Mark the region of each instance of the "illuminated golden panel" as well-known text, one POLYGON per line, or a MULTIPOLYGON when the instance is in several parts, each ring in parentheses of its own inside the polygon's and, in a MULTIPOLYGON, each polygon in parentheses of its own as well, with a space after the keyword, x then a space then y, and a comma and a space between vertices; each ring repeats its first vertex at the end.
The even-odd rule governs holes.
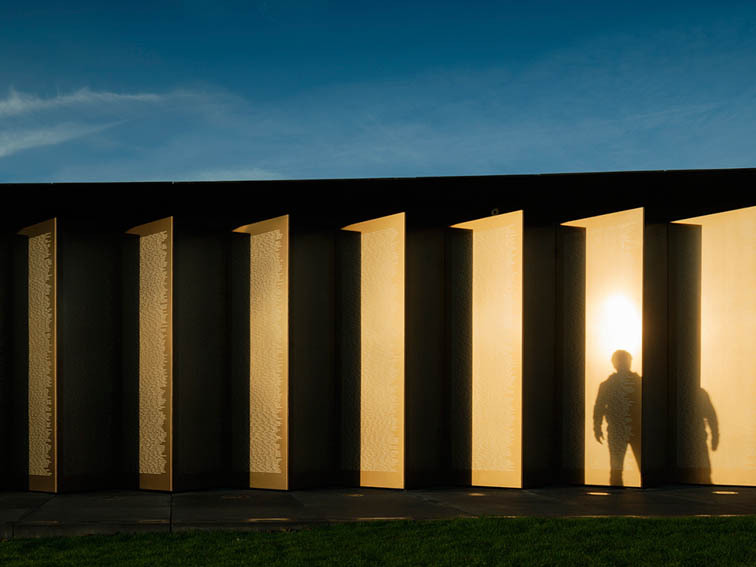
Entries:
POLYGON ((172 490, 172 275, 172 217, 137 227, 128 232, 140 235, 139 274, 139 471, 141 488, 165 490, 172 490))
POLYGON ((689 408, 696 421, 681 465, 700 469, 715 484, 756 485, 756 412, 753 407, 756 402, 756 374, 753 361, 756 332, 756 206, 683 220, 677 222, 701 226, 701 289, 700 386, 698 392, 688 392, 693 407, 689 408))
POLYGON ((250 465, 250 486, 258 488, 288 489, 287 455, 288 449, 288 294, 289 228, 288 215, 237 228, 235 232, 250 233, 250 425, 249 461, 250 465))
POLYGON ((522 440, 522 305, 523 211, 518 211, 458 224, 454 228, 473 230, 472 321, 472 430, 471 481, 473 485, 522 487, 522 440))
POLYGON ((29 489, 34 490, 57 491, 57 404, 56 285, 57 260, 56 253, 56 219, 26 228, 20 233, 28 236, 28 426, 28 459, 29 489))
POLYGON ((586 255, 585 406, 585 483, 593 485, 611 485, 640 486, 641 432, 642 322, 643 276, 643 238, 644 222, 643 209, 639 208, 570 222, 564 225, 585 228, 586 255))
POLYGON ((361 485, 397 488, 404 488, 404 356, 405 214, 401 213, 348 226, 345 230, 361 232, 361 326, 360 481, 361 485))

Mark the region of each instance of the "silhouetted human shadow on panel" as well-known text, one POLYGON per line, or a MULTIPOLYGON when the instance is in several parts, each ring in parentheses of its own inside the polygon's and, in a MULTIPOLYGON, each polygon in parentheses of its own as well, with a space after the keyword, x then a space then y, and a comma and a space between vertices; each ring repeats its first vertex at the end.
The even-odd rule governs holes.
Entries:
POLYGON ((711 450, 716 452, 719 442, 719 430, 717 416, 708 394, 704 389, 699 387, 696 393, 694 419, 691 430, 691 456, 695 459, 696 463, 698 482, 705 484, 711 484, 711 465, 708 448, 707 426, 711 433, 711 450))
POLYGON ((631 371, 632 357, 627 351, 619 350, 612 355, 612 363, 616 371, 600 384, 593 412, 594 433, 596 440, 601 444, 603 439, 602 425, 605 417, 607 422, 607 438, 610 455, 610 485, 623 486, 622 474, 624 461, 628 445, 630 445, 637 464, 640 469, 641 415, 641 377, 636 373, 631 371))

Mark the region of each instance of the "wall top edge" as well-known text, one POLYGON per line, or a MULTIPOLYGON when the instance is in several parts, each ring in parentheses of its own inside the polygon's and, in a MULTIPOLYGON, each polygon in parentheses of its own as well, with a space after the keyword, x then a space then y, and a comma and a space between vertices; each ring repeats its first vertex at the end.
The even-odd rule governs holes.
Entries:
POLYGON ((172 234, 173 224, 173 217, 172 216, 137 226, 126 231, 127 234, 134 234, 140 236, 148 236, 155 233, 167 231, 172 234))
POLYGON ((254 235, 262 234, 277 229, 288 232, 289 228, 289 215, 284 215, 282 216, 276 217, 237 227, 231 231, 233 232, 254 235))
POLYGON ((53 234, 56 232, 57 222, 57 218, 54 218, 26 227, 18 232, 17 234, 32 237, 52 232, 53 234))
POLYGON ((344 230, 358 232, 373 232, 389 228, 398 228, 403 230, 405 226, 405 219, 406 215, 403 211, 399 213, 377 218, 348 225, 341 229, 344 230))
POLYGON ((720 219, 724 219, 737 216, 744 214, 756 214, 756 206, 747 207, 726 211, 709 214, 690 218, 671 221, 670 222, 674 224, 702 224, 715 218, 720 219))
POLYGON ((474 230, 486 230, 498 228, 508 225, 514 222, 518 222, 522 223, 524 216, 524 210, 517 210, 509 212, 493 215, 489 217, 484 217, 451 225, 451 228, 474 230))
POLYGON ((608 220, 612 217, 640 215, 640 222, 643 222, 644 218, 644 210, 643 206, 638 208, 630 209, 603 214, 561 223, 561 226, 571 226, 588 228, 588 225, 598 221, 608 220))

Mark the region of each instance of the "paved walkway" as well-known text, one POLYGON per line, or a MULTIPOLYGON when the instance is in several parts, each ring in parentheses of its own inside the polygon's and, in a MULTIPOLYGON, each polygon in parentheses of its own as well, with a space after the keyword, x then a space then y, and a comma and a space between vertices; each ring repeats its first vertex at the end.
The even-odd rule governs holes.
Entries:
POLYGON ((680 486, 647 489, 579 487, 553 487, 529 490, 474 488, 395 491, 379 489, 339 489, 281 492, 258 490, 226 490, 172 494, 131 491, 119 491, 53 495, 23 492, 0 492, 0 539, 65 535, 108 534, 128 532, 162 532, 213 529, 256 529, 289 528, 322 523, 400 519, 439 519, 486 516, 512 517, 529 516, 554 517, 611 516, 715 516, 756 514, 756 487, 680 486))

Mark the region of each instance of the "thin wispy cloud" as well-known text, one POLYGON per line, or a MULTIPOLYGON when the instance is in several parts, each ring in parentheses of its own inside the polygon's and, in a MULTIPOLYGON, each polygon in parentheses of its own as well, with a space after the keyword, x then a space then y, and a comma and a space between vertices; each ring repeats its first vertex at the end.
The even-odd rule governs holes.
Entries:
POLYGON ((98 92, 83 88, 69 94, 60 94, 54 97, 43 98, 33 94, 19 92, 11 88, 6 98, 0 101, 0 118, 23 115, 29 113, 97 104, 98 105, 117 105, 125 103, 156 103, 164 100, 165 96, 152 93, 123 94, 105 91, 98 92))
POLYGON ((0 157, 0 181, 92 181, 282 179, 449 175, 753 166, 752 134, 756 125, 756 82, 745 72, 755 61, 751 40, 711 54, 709 44, 721 41, 719 34, 693 49, 685 35, 675 38, 664 33, 639 39, 633 35, 589 38, 577 45, 551 50, 521 67, 494 65, 477 68, 441 68, 390 80, 365 79, 322 84, 303 91, 289 90, 274 98, 216 90, 179 89, 130 93, 81 89, 49 99, 36 95, 14 92, 0 102, 0 133, 8 148, 0 157), (66 137, 54 129, 61 123, 78 127, 83 134, 66 137), (52 127, 50 136, 27 134, 52 127), (702 87, 699 76, 706 76, 710 86, 702 87), (120 124, 98 132, 100 124, 120 124))
POLYGON ((14 131, 0 131, 0 158, 12 155, 20 151, 39 147, 55 145, 103 131, 117 124, 117 123, 93 125, 72 124, 64 123, 43 128, 14 131))
POLYGON ((236 5, 231 20, 225 3, 191 0, 180 5, 136 10, 115 4, 102 10, 70 13, 63 9, 17 11, 0 36, 0 141, 0 181, 107 181, 381 177, 729 167, 747 167, 755 164, 756 96, 756 7, 740 0, 724 10, 703 2, 685 4, 685 9, 665 3, 642 2, 632 10, 612 2, 595 6, 501 2, 462 11, 452 3, 342 3, 338 10, 324 0, 310 2, 258 0, 236 5))
POLYGON ((177 90, 167 93, 120 93, 108 91, 97 91, 84 87, 69 93, 63 93, 48 98, 10 88, 6 97, 0 100, 0 159, 9 157, 22 151, 62 144, 84 138, 127 122, 154 116, 164 105, 177 109, 187 105, 207 111, 208 97, 203 94, 177 90))

